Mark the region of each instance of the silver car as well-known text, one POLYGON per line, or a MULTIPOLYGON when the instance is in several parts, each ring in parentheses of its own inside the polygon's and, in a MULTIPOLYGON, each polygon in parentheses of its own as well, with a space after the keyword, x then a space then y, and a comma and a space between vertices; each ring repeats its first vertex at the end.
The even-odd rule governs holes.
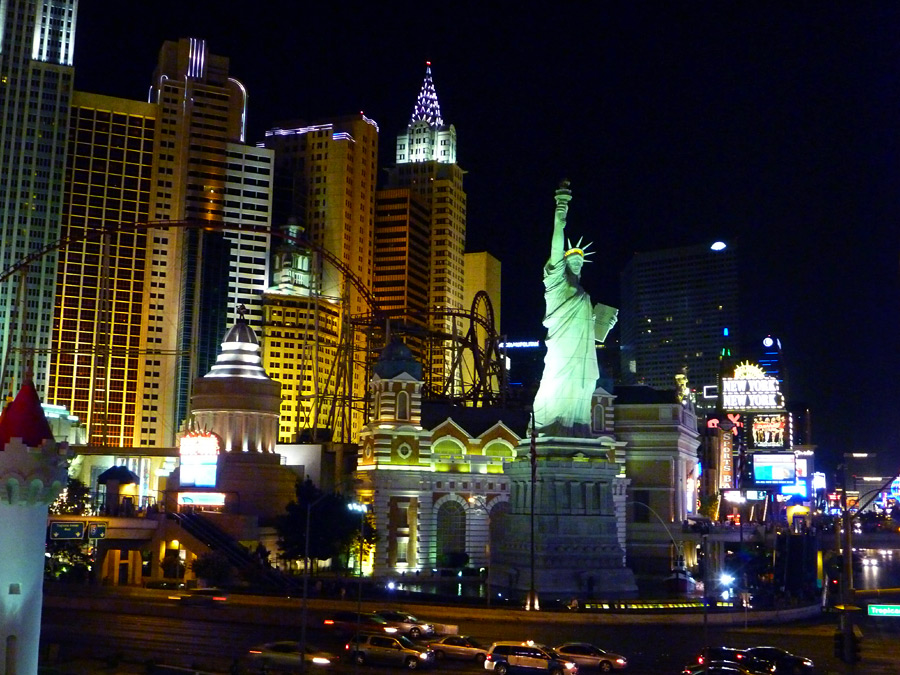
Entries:
POLYGON ((598 670, 602 672, 609 672, 615 670, 627 668, 627 660, 624 656, 607 651, 588 643, 577 643, 573 642, 563 644, 553 649, 561 656, 576 663, 580 672, 584 675, 585 670, 598 670))
POLYGON ((434 628, 433 624, 420 620, 414 616, 405 612, 385 609, 374 611, 376 615, 381 617, 391 625, 396 626, 400 631, 413 639, 417 639, 423 636, 430 636, 434 634, 434 628))
POLYGON ((309 666, 326 667, 338 663, 339 657, 331 653, 322 651, 310 645, 305 645, 305 656, 301 660, 301 651, 299 642, 293 641, 279 641, 264 644, 251 648, 248 653, 247 658, 251 667, 258 667, 262 670, 267 670, 273 668, 302 668, 302 662, 309 666))
POLYGON ((449 635, 428 643, 428 649, 433 651, 437 660, 448 659, 474 661, 480 665, 484 662, 488 647, 484 646, 469 636, 449 635))

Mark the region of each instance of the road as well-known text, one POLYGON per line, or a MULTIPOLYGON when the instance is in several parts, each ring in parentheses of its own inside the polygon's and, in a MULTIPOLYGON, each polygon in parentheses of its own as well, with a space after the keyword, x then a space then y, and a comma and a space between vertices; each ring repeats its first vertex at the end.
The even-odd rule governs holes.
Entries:
MULTIPOLYGON (((131 592, 124 596, 111 591, 85 592, 78 599, 56 595, 61 589, 56 587, 45 602, 42 639, 43 654, 58 653, 64 662, 90 656, 133 665, 130 670, 109 669, 103 672, 143 672, 133 666, 149 660, 225 673, 255 644, 282 639, 299 639, 300 600, 231 596, 226 606, 213 608, 184 607, 167 598, 166 592, 131 592)), ((495 640, 533 640, 551 645, 570 640, 587 641, 628 656, 631 674, 678 673, 706 642, 740 647, 761 644, 780 646, 815 659, 821 673, 900 673, 900 619, 875 619, 861 612, 859 618, 865 633, 864 662, 854 671, 833 657, 832 638, 837 618, 833 615, 793 624, 733 626, 673 623, 637 624, 607 617, 579 616, 526 612, 516 609, 477 610, 437 606, 414 611, 425 618, 457 625, 460 633, 472 635, 487 644, 495 640)), ((308 641, 328 650, 343 651, 343 639, 322 629, 321 619, 328 611, 320 600, 310 607, 308 641)), ((474 665, 451 663, 440 665, 440 671, 484 673, 474 665)), ((331 601, 325 605, 355 610, 356 602, 331 601)), ((382 669, 364 666, 362 672, 378 674, 382 669)), ((360 669, 349 665, 337 669, 350 673, 360 669)), ((363 609, 377 608, 367 601, 363 609)))

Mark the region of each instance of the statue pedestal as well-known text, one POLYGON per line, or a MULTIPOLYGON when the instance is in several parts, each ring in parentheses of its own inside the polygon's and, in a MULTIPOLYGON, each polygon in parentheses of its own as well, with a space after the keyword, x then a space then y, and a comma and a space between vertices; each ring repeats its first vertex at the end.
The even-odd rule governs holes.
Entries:
POLYGON ((624 504, 627 479, 619 475, 620 466, 615 460, 615 444, 608 439, 584 438, 540 437, 535 442, 534 513, 532 520, 532 462, 530 441, 526 440, 518 448, 517 459, 506 466, 505 473, 510 479, 510 510, 505 520, 503 539, 497 543, 493 563, 492 579, 495 586, 506 589, 513 598, 524 599, 533 587, 545 608, 557 601, 566 602, 574 597, 584 600, 636 597, 637 588, 632 571, 625 566, 624 537, 624 504))

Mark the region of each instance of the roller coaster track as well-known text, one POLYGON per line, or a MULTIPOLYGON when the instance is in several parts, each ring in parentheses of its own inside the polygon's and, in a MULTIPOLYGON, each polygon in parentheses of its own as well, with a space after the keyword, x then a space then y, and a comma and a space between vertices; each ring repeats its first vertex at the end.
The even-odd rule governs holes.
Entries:
MULTIPOLYGON (((452 359, 451 374, 460 373, 463 366, 463 351, 468 350, 472 355, 470 381, 460 398, 471 404, 491 405, 505 400, 506 381, 503 357, 499 350, 499 338, 495 330, 493 309, 489 297, 483 290, 475 296, 471 309, 453 308, 434 308, 427 313, 430 319, 452 317, 470 321, 467 332, 463 335, 399 325, 394 333, 404 333, 424 330, 427 339, 433 342, 451 342, 457 345, 452 359)), ((102 227, 87 227, 75 234, 63 237, 36 250, 5 268, 0 274, 0 284, 50 252, 67 248, 71 244, 99 240, 108 235, 124 232, 174 228, 197 229, 220 232, 245 230, 222 223, 193 219, 106 224, 102 227)), ((337 269, 356 290, 371 312, 367 315, 352 317, 350 322, 357 326, 386 326, 386 314, 373 294, 344 262, 330 251, 304 238, 292 236, 277 229, 267 232, 272 236, 311 250, 337 269)), ((449 377, 441 388, 431 385, 431 394, 445 398, 458 398, 450 388, 449 377)), ((435 322, 425 320, 425 325, 435 322)))

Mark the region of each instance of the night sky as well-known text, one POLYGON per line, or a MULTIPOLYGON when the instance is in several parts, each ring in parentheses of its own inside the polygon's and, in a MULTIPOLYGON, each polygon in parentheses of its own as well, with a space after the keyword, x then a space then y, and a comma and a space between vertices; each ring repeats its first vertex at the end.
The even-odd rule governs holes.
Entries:
POLYGON ((875 451, 882 472, 900 470, 896 417, 898 357, 900 171, 900 3, 745 3, 697 2, 545 3, 532 9, 510 3, 314 3, 278 0, 215 2, 204 0, 81 0, 76 40, 76 87, 82 90, 145 100, 159 48, 165 39, 205 37, 212 53, 231 57, 231 71, 249 90, 250 143, 280 120, 320 118, 361 111, 379 123, 382 165, 392 164, 396 134, 407 124, 429 60, 444 119, 456 126, 468 200, 468 251, 489 249, 503 263, 502 327, 510 339, 542 338, 541 268, 548 252, 555 186, 566 176, 573 188, 568 230, 596 241, 595 265, 587 266, 582 281, 594 300, 616 305, 619 274, 633 252, 723 240, 738 243, 745 263, 744 335, 758 341, 768 333, 782 338, 791 386, 790 400, 807 402, 813 414, 813 438, 827 463, 846 451, 875 451))

